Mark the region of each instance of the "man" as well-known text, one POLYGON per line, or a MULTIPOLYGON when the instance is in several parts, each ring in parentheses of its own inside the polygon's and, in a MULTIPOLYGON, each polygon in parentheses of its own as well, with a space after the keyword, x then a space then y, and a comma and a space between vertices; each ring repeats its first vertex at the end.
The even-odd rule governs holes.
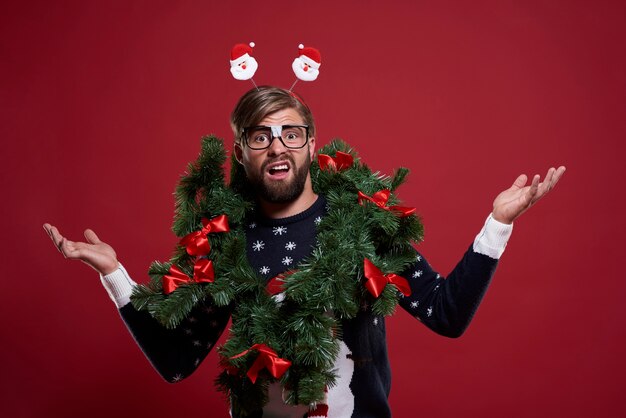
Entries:
MULTIPOLYGON (((245 170, 246 177, 256 196, 258 209, 246 230, 246 249, 249 262, 259 275, 267 280, 293 267, 309 256, 316 243, 316 226, 327 213, 325 197, 314 193, 309 168, 315 152, 315 124, 309 108, 291 92, 274 87, 262 87, 250 91, 241 98, 230 117, 235 139, 235 157, 245 170)), ((537 174, 528 187, 526 175, 519 176, 511 187, 498 195, 485 225, 459 263, 445 281, 431 268, 420 254, 415 254, 415 262, 400 275, 409 281, 411 291, 409 296, 400 299, 401 306, 435 332, 451 337, 459 337, 468 325, 488 285, 511 232, 513 221, 554 187, 565 170, 550 168, 542 184, 537 174)), ((229 309, 208 305, 197 308, 181 326, 173 331, 165 329, 146 313, 136 311, 129 302, 134 283, 118 261, 114 250, 89 230, 85 231, 86 243, 69 241, 52 226, 46 223, 44 227, 65 258, 81 260, 99 272, 105 287, 116 304, 127 326, 157 371, 168 381, 176 382, 190 375, 209 352, 225 327, 230 314, 229 309)), ((384 319, 373 314, 371 307, 365 306, 353 319, 342 320, 340 350, 336 363, 337 384, 329 388, 324 402, 311 406, 287 406, 281 401, 284 395, 277 384, 269 387, 270 402, 251 416, 276 417, 326 416, 331 417, 387 417, 391 415, 387 400, 391 380, 385 340, 384 319)), ((233 416, 239 416, 237 405, 233 405, 233 416)))

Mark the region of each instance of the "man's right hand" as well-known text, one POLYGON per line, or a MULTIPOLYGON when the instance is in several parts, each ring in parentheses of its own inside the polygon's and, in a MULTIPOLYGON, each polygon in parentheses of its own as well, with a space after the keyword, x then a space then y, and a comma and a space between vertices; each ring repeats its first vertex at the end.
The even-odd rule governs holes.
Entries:
POLYGON ((43 226, 57 248, 67 259, 77 259, 82 261, 103 275, 109 274, 118 269, 118 263, 114 249, 109 245, 99 240, 95 232, 89 229, 85 230, 84 235, 87 242, 76 242, 70 241, 61 235, 56 227, 46 223, 43 226))

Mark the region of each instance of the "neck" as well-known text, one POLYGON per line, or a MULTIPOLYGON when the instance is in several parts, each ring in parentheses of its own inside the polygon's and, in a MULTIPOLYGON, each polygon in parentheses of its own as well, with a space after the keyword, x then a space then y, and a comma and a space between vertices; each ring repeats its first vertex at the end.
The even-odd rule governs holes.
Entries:
POLYGON ((306 183, 303 192, 293 201, 281 203, 277 202, 271 202, 260 198, 258 199, 261 212, 267 217, 271 219, 277 219, 284 218, 299 214, 309 208, 317 200, 318 196, 313 190, 311 186, 310 177, 306 183))

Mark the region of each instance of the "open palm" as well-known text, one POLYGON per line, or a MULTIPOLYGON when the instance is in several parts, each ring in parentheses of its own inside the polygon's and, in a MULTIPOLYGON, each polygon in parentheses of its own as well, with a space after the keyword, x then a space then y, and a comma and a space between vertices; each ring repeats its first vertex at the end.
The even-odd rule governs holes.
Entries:
POLYGON ((535 175, 530 185, 526 185, 528 179, 525 174, 520 175, 514 182, 510 188, 500 193, 493 202, 493 217, 498 221, 506 224, 510 224, 518 217, 532 206, 554 188, 556 184, 565 171, 565 167, 561 165, 558 169, 552 168, 549 169, 543 182, 540 182, 540 175, 535 175))
POLYGON ((85 230, 84 235, 87 242, 77 242, 71 241, 62 236, 56 227, 47 223, 43 226, 59 251, 68 259, 77 259, 82 261, 100 273, 104 275, 111 273, 118 268, 118 264, 115 251, 111 246, 99 240, 95 232, 90 229, 85 230))

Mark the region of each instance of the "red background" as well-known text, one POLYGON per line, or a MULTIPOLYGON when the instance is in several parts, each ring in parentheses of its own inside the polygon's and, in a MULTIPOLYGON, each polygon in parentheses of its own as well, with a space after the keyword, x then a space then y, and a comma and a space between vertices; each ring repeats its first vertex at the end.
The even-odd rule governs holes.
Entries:
POLYGON ((110 2, 4 2, 0 7, 1 152, 3 281, 0 323, 0 414, 6 417, 227 416, 226 408, 212 385, 217 357, 212 353, 194 376, 175 386, 161 381, 129 336, 95 274, 79 262, 64 261, 40 226, 48 220, 77 240, 88 226, 117 249, 119 257, 137 281, 143 281, 151 259, 167 259, 176 241, 172 233, 173 189, 187 162, 197 157, 200 135, 214 133, 231 141, 227 118, 238 97, 252 86, 232 79, 227 69, 231 45, 253 40, 259 67, 255 81, 288 87, 294 79, 290 66, 300 42, 321 49, 323 61, 318 82, 298 84, 296 90, 306 98, 317 117, 319 146, 338 135, 355 146, 369 165, 386 173, 403 164, 413 169, 409 182, 399 190, 406 204, 417 207, 426 225, 426 240, 419 248, 436 268, 446 275, 478 232, 496 194, 508 186, 520 172, 544 174, 549 166, 563 164, 569 169, 555 191, 520 219, 486 298, 466 335, 456 341, 434 335, 402 311, 388 321, 390 354, 394 373, 391 401, 395 416, 570 417, 626 415, 623 393, 625 339, 623 306, 626 287, 621 260, 624 253, 624 157, 626 86, 626 7, 624 1, 491 1, 465 2, 307 2, 297 7, 293 2, 231 2, 116 1, 110 2))

